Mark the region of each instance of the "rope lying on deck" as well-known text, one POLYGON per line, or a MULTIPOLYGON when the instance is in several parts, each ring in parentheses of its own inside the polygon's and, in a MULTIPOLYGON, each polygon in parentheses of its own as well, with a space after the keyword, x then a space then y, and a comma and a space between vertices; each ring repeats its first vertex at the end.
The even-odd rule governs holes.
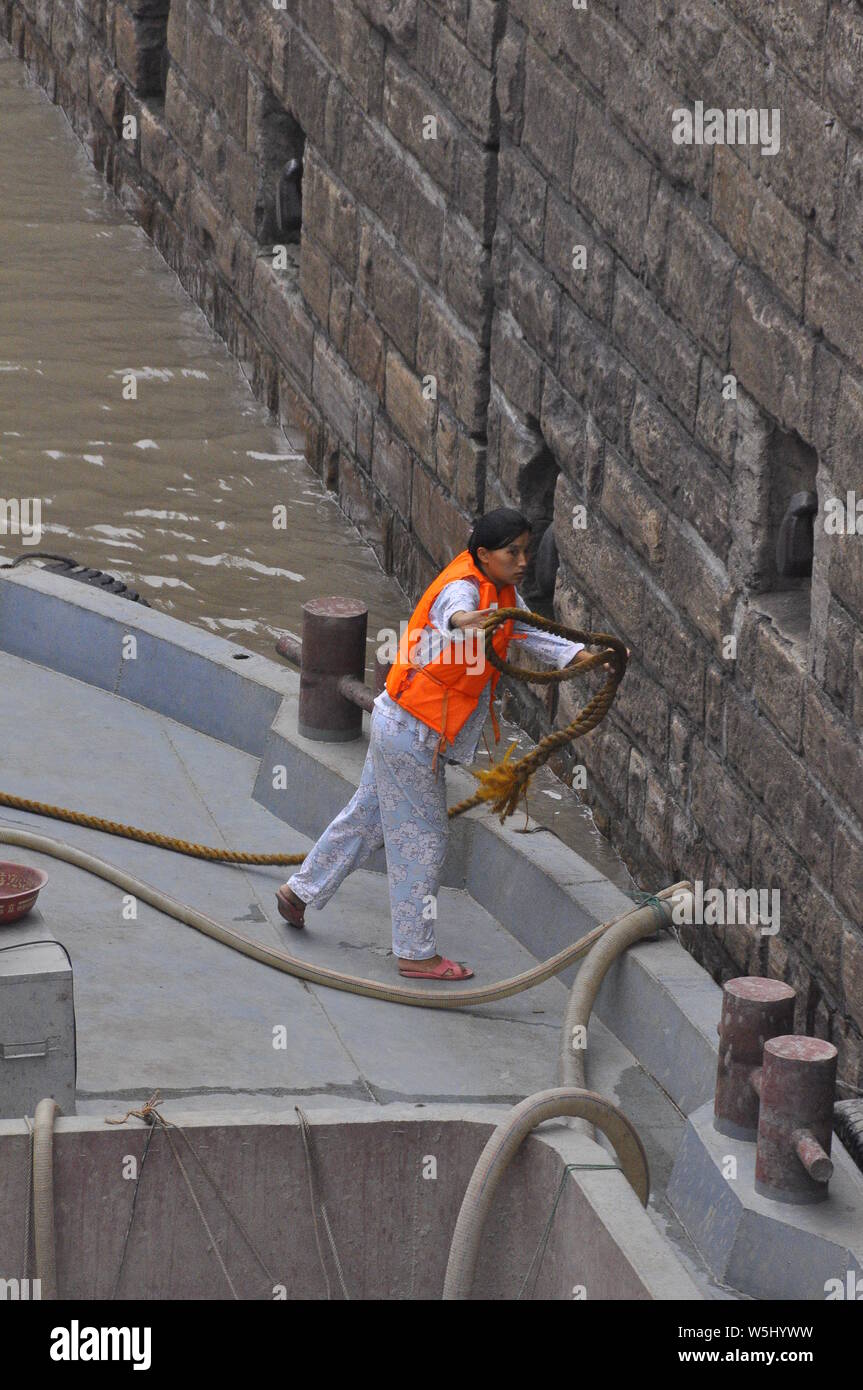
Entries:
MULTIPOLYGON (((515 811, 520 797, 525 796, 533 773, 559 748, 593 730, 607 714, 626 671, 628 656, 624 643, 607 633, 581 631, 515 607, 498 610, 479 625, 484 630, 486 656, 501 672, 519 680, 543 684, 562 683, 606 663, 612 668, 604 685, 569 725, 544 737, 528 754, 513 763, 509 762, 514 744, 499 763, 483 770, 468 769, 480 784, 475 794, 448 809, 450 819, 488 801, 502 822, 515 811), (491 637, 495 627, 510 617, 589 646, 601 646, 603 650, 586 655, 578 653, 578 665, 556 670, 541 671, 520 667, 500 658, 492 646, 491 637)), ((0 805, 62 820, 198 858, 219 862, 255 865, 293 865, 303 863, 305 853, 261 855, 207 846, 0 791, 0 805)))

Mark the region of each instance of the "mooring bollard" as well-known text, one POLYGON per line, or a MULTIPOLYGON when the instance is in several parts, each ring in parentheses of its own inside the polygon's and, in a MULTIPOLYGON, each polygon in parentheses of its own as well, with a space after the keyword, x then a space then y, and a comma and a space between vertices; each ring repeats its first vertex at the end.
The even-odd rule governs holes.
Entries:
POLYGON ((356 701, 357 686, 364 690, 368 609, 361 601, 339 597, 324 597, 310 600, 303 605, 303 615, 298 730, 301 736, 320 741, 347 741, 361 737, 363 707, 356 701))
POLYGON ((781 981, 759 977, 737 977, 724 983, 721 1022, 717 1025, 720 1041, 714 1109, 714 1129, 737 1139, 756 1140, 758 1126, 759 1104, 757 1071, 762 1065, 762 1052, 766 1041, 776 1035, 789 1033, 793 1025, 795 990, 781 981))
POLYGON ((371 690, 358 675, 328 669, 334 664, 340 668, 352 657, 365 669, 365 626, 368 614, 364 605, 342 598, 312 600, 304 606, 303 640, 285 632, 276 642, 276 651, 301 669, 301 688, 299 712, 299 731, 303 736, 320 740, 342 741, 360 736, 362 724, 355 714, 343 729, 344 702, 370 713, 375 699, 383 690, 392 663, 375 655, 374 686, 371 690), (362 657, 359 653, 359 632, 355 628, 358 620, 362 622, 362 657), (318 669, 322 650, 326 669, 318 669))
POLYGON ((754 1188, 761 1195, 784 1203, 810 1204, 826 1200, 833 1167, 830 1157, 834 1097, 838 1052, 832 1043, 806 1036, 774 1036, 764 1046, 754 1188))

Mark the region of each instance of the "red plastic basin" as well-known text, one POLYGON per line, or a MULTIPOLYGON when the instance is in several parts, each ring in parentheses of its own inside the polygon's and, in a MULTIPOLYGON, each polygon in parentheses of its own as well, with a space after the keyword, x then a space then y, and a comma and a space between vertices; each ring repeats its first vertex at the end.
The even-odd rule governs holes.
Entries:
POLYGON ((40 869, 25 865, 0 860, 0 925, 7 925, 24 916, 35 905, 39 892, 48 880, 48 875, 40 869))

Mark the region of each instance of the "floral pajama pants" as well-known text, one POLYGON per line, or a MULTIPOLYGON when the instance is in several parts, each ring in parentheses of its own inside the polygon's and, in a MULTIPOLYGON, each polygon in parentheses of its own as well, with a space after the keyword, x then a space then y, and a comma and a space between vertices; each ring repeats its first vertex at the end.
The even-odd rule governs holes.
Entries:
POLYGON ((379 708, 372 709, 369 747, 357 792, 315 843, 296 874, 286 881, 291 890, 305 902, 320 908, 329 900, 348 873, 360 866, 372 852, 385 846, 392 920, 393 953, 402 958, 421 960, 436 955, 434 922, 440 878, 447 850, 448 832, 444 757, 439 756, 436 774, 431 768, 436 738, 421 745, 415 729, 388 717, 379 708))

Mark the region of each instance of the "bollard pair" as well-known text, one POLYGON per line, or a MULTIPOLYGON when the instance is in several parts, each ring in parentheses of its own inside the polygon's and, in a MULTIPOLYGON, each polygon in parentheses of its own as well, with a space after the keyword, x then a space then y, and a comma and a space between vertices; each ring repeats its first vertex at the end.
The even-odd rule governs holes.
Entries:
POLYGON ((771 1200, 801 1204, 825 1201, 833 1168, 830 1157, 834 1097, 838 1050, 825 1040, 792 1034, 795 990, 781 981, 757 977, 741 977, 725 982, 719 1035, 720 1047, 714 1110, 714 1127, 724 1135, 756 1142, 755 1191, 771 1200))

